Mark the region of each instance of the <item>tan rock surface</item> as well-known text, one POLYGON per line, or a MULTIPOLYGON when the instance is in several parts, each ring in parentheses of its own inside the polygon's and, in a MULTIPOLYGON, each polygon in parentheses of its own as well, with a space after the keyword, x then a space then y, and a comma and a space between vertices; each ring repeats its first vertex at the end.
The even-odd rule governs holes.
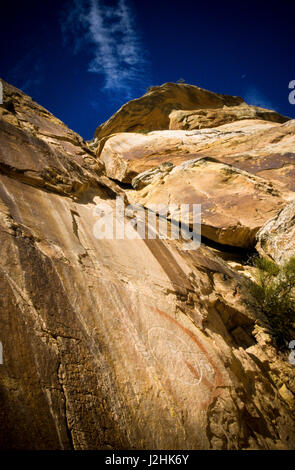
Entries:
POLYGON ((219 109, 199 109, 191 111, 183 110, 173 110, 169 116, 170 121, 169 124, 169 129, 177 130, 178 129, 189 130, 211 128, 237 121, 248 119, 254 119, 270 121, 279 123, 283 123, 289 120, 289 118, 283 116, 273 111, 254 106, 248 105, 246 103, 242 103, 238 106, 225 106, 219 109))
POLYGON ((273 182, 278 189, 283 192, 286 199, 292 199, 295 188, 295 155, 294 151, 295 139, 295 120, 280 124, 257 120, 244 120, 220 126, 216 128, 189 131, 177 130, 155 131, 145 135, 133 133, 123 133, 110 137, 106 142, 99 157, 105 165, 107 175, 119 181, 129 182, 138 174, 168 161, 176 165, 195 157, 210 156, 273 182))
MULTIPOLYGON (((202 204, 202 235, 218 243, 246 248, 253 246, 258 229, 284 206, 285 202, 282 197, 269 182, 246 172, 208 157, 187 161, 175 167, 163 167, 139 175, 133 181, 134 186, 143 189, 127 191, 130 200, 142 205, 147 208, 151 208, 156 205, 202 204)), ((169 216, 173 219, 173 213, 169 216)))
POLYGON ((22 181, 51 190, 57 191, 63 194, 78 193, 84 186, 88 186, 97 181, 102 169, 102 164, 95 159, 95 155, 87 146, 85 141, 77 134, 72 131, 63 123, 31 99, 12 86, 3 81, 4 102, 0 109, 0 164, 2 172, 8 174, 13 173, 14 177, 22 181))
POLYGON ((266 223, 257 234, 257 238, 258 242, 256 248, 263 256, 267 255, 277 262, 280 263, 288 260, 290 257, 295 256, 295 199, 286 206, 273 218, 266 223))
POLYGON ((131 132, 173 129, 199 129, 218 126, 222 124, 244 119, 257 119, 282 123, 290 119, 273 111, 246 104, 241 97, 220 94, 187 84, 166 83, 160 86, 150 87, 146 94, 123 105, 111 118, 96 129, 95 139, 99 141, 114 133, 123 132, 131 132))
POLYGON ((198 131, 168 130, 150 132, 146 134, 136 133, 121 133, 111 136, 104 141, 104 145, 98 148, 97 155, 104 165, 108 176, 119 181, 126 182, 130 182, 135 175, 162 163, 168 160, 174 164, 178 164, 189 159, 208 148, 216 143, 220 145, 232 140, 233 142, 238 138, 245 136, 250 136, 255 132, 277 125, 263 121, 243 121, 238 129, 235 122, 226 128, 216 129, 206 129, 198 131))
MULTIPOLYGON (((34 168, 38 172, 54 163, 57 174, 82 183, 78 192, 73 188, 66 195, 56 182, 50 188, 36 183, 36 178, 22 180, 16 170, 10 171, 1 166, 0 199, 0 286, 0 339, 3 345, 3 362, 0 366, 0 447, 6 449, 220 449, 295 449, 295 432, 293 403, 287 389, 294 395, 295 374, 285 355, 276 351, 264 329, 265 319, 252 305, 249 297, 247 280, 204 246, 193 252, 183 251, 180 241, 154 240, 101 240, 94 237, 93 228, 98 219, 95 207, 103 203, 115 207, 114 195, 121 190, 106 178, 102 179, 88 162, 77 161, 77 155, 87 153, 83 143, 74 145, 73 155, 60 149, 55 154, 48 143, 47 162, 29 120, 20 122, 19 114, 10 113, 3 123, 11 125, 3 140, 10 152, 2 152, 2 164, 22 171, 34 168), (89 176, 91 185, 83 184, 89 176)), ((39 107, 30 101, 31 120, 39 118, 39 107)), ((26 96, 13 94, 10 100, 28 100, 26 96)), ((61 123, 59 133, 66 132, 61 123)))
POLYGON ((238 105, 243 102, 243 98, 215 93, 198 87, 186 84, 166 83, 164 85, 151 87, 146 94, 123 105, 109 120, 102 124, 96 129, 95 136, 99 140, 111 134, 121 132, 126 132, 160 130, 169 128, 169 115, 172 110, 182 109, 187 110, 210 108, 221 108, 225 105, 230 106, 238 105))
MULTIPOLYGON (((253 133, 250 132, 250 120, 248 124, 248 134, 243 134, 245 121, 241 121, 241 128, 242 132, 238 138, 212 142, 207 148, 200 149, 199 153, 204 153, 207 155, 213 156, 225 162, 269 180, 273 182, 277 188, 284 192, 286 198, 292 199, 295 188, 295 155, 294 151, 295 137, 295 120, 291 120, 281 125, 276 124, 259 129, 254 125, 253 133)), ((239 121, 231 124, 221 126, 217 129, 223 132, 230 130, 238 129, 239 121)))

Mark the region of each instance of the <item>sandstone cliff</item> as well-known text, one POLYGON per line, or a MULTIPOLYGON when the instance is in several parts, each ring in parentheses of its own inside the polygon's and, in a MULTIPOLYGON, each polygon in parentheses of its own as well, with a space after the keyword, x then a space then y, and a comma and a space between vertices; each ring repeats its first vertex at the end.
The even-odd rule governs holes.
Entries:
POLYGON ((96 129, 95 137, 99 140, 110 135, 115 132, 126 132, 174 129, 195 129, 208 128, 242 119, 254 118, 283 123, 289 119, 273 111, 247 105, 241 97, 232 96, 215 93, 195 86, 184 84, 167 83, 160 86, 150 87, 145 95, 129 102, 122 106, 111 118, 96 129))
POLYGON ((188 110, 208 108, 221 108, 225 105, 232 106, 238 105, 243 102, 242 98, 219 94, 208 91, 195 86, 180 84, 168 83, 161 86, 150 87, 145 95, 137 99, 131 101, 122 106, 119 111, 112 116, 108 121, 101 125, 96 129, 95 136, 98 140, 115 132, 165 129, 169 129, 169 115, 172 111, 177 109, 188 110))
MULTIPOLYGON (((123 195, 126 203, 134 197, 145 203, 158 192, 158 180, 151 175, 148 186, 141 175, 135 189, 122 187, 123 178, 110 173, 106 158, 97 157, 89 145, 57 119, 21 92, 4 82, 4 103, 1 107, 0 184, 0 282, 1 288, 0 329, 4 363, 0 367, 0 448, 24 449, 295 449, 294 401, 295 387, 295 369, 288 361, 286 352, 278 351, 273 342, 267 319, 254 304, 249 293, 250 280, 203 243, 198 250, 184 251, 180 240, 155 239, 117 240, 97 239, 92 232, 98 217, 94 207, 102 203, 114 208, 116 195, 123 195)), ((130 160, 143 162, 143 167, 130 173, 134 176, 167 161, 174 163, 155 171, 163 181, 162 196, 172 190, 182 192, 192 176, 192 191, 188 192, 190 202, 204 190, 199 182, 206 177, 208 193, 207 217, 219 242, 227 242, 221 236, 222 228, 238 226, 238 211, 225 203, 226 197, 246 212, 251 207, 240 224, 255 244, 254 235, 267 219, 273 217, 292 195, 293 159, 284 165, 278 155, 288 153, 294 133, 292 121, 282 125, 258 120, 224 129, 189 135, 187 140, 177 134, 177 144, 165 141, 168 131, 163 131, 163 144, 157 157, 156 133, 140 137, 138 150, 132 150, 135 134, 116 134, 116 157, 110 139, 104 145, 110 145, 109 156, 125 162, 124 147, 134 155, 130 160), (197 164, 180 166, 183 162, 200 156, 197 146, 215 158, 197 160, 197 164), (257 139, 260 134, 269 147, 259 159, 263 151, 257 139), (181 147, 171 159, 170 145, 181 147), (219 225, 212 223, 212 208, 219 225), (236 157, 248 153, 248 158, 236 157)), ((177 109, 222 108, 224 104, 237 107, 242 99, 198 92, 190 98, 190 88, 184 85, 177 109)), ((173 93, 171 103, 161 115, 158 128, 169 128, 168 115, 175 106, 173 93)), ((145 95, 144 109, 153 108, 157 89, 145 95)), ((97 132, 99 138, 109 132, 121 132, 114 118, 110 128, 97 132)), ((143 126, 153 118, 149 113, 141 120, 143 126)))

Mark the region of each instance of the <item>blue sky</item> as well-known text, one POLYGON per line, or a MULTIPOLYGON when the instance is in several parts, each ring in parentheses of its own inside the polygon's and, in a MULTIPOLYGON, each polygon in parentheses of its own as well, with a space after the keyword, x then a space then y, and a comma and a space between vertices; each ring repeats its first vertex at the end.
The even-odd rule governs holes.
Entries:
POLYGON ((217 92, 242 96, 249 103, 271 108, 295 119, 295 106, 288 102, 288 83, 295 78, 294 2, 282 0, 275 5, 265 1, 247 2, 216 1, 120 0, 101 0, 29 1, 16 4, 1 6, 1 27, 0 76, 24 91, 62 120, 86 139, 91 139, 97 126, 106 120, 126 101, 141 96, 149 86, 183 78, 186 82, 217 92))

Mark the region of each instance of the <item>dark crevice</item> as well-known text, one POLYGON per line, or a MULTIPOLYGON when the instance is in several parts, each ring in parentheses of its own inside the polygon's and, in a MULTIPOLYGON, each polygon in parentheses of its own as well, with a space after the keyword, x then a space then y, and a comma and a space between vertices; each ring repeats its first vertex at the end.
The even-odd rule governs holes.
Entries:
POLYGON ((207 238, 202 235, 201 238, 201 243, 220 252, 224 253, 228 253, 234 255, 236 255, 241 261, 246 263, 258 253, 254 247, 246 248, 235 246, 223 244, 217 242, 207 238))
POLYGON ((78 231, 78 225, 75 217, 78 216, 79 218, 79 214, 76 211, 72 210, 70 210, 72 219, 72 223, 73 231, 76 237, 79 241, 80 242, 78 231))
POLYGON ((8 99, 10 100, 5 101, 1 106, 7 110, 8 111, 15 115, 16 113, 13 101, 13 99, 8 99))
POLYGON ((109 179, 119 186, 122 189, 128 190, 132 190, 134 189, 131 183, 118 181, 118 180, 109 177, 109 179))

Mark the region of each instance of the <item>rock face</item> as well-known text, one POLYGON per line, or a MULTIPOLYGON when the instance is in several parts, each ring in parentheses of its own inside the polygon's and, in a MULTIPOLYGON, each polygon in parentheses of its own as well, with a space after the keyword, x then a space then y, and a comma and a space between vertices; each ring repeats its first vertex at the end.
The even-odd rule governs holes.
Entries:
POLYGON ((181 240, 150 239, 98 239, 94 229, 100 217, 95 208, 107 205, 110 212, 116 205, 115 197, 124 191, 102 174, 100 165, 82 139, 22 93, 4 83, 4 103, 2 107, 0 211, 0 282, 2 295, 0 301, 0 339, 3 345, 3 362, 0 366, 0 448, 8 449, 295 449, 294 407, 290 399, 295 393, 295 371, 285 355, 275 349, 267 332, 267 321, 251 302, 248 281, 204 245, 191 252, 183 251, 181 240))
POLYGON ((169 127, 169 114, 174 110, 180 109, 187 110, 213 108, 221 108, 224 106, 236 106, 243 102, 243 98, 215 93, 198 87, 186 84, 165 83, 161 86, 150 87, 146 94, 125 104, 107 121, 96 129, 95 136, 99 140, 116 132, 127 132, 168 129, 169 127))
POLYGON ((220 159, 225 162, 269 180, 273 182, 277 188, 284 192, 287 198, 292 199, 295 189, 295 156, 294 152, 295 134, 295 120, 291 120, 281 125, 276 124, 259 129, 254 121, 243 121, 221 126, 217 129, 223 132, 237 130, 241 125, 241 132, 240 136, 232 139, 224 139, 219 142, 217 140, 208 147, 200 149, 198 153, 203 153, 220 159), (249 133, 244 134, 245 129, 245 124, 249 133), (253 132, 250 131, 253 124, 253 132))
POLYGON ((254 106, 250 106, 245 103, 243 103, 238 106, 230 106, 232 107, 225 106, 220 109, 200 109, 191 111, 181 110, 173 110, 169 116, 170 121, 169 125, 169 129, 177 129, 190 130, 210 128, 233 122, 248 119, 254 119, 270 121, 281 123, 288 121, 289 119, 273 111, 254 106))
POLYGON ((283 193, 286 199, 292 199, 295 189, 295 155, 294 151, 295 139, 295 120, 280 124, 257 120, 243 120, 220 126, 216 128, 189 131, 177 130, 155 131, 145 135, 133 133, 120 133, 111 137, 106 141, 99 158, 105 166, 107 175, 115 180, 128 183, 138 174, 168 161, 176 165, 196 157, 212 157, 270 181, 283 193))
POLYGON ((186 84, 166 83, 160 86, 150 87, 146 94, 123 105, 111 118, 96 129, 95 138, 100 141, 114 133, 123 132, 134 132, 173 129, 195 129, 208 128, 243 119, 259 119, 281 123, 290 119, 275 112, 261 108, 247 105, 241 97, 232 96, 215 93, 198 87, 186 84))
POLYGON ((246 124, 242 131, 236 128, 236 123, 232 125, 235 129, 206 129, 199 131, 167 130, 150 132, 146 134, 134 133, 119 133, 112 136, 105 140, 103 147, 99 147, 97 151, 97 155, 100 161, 105 165, 106 173, 109 177, 122 182, 130 182, 134 176, 167 161, 167 159, 175 164, 178 164, 185 161, 217 143, 221 146, 225 142, 236 139, 242 136, 251 135, 253 132, 274 126, 273 124, 262 121, 254 121, 253 126, 249 126, 249 120, 246 124))
MULTIPOLYGON (((284 201, 280 194, 267 181, 214 159, 201 157, 194 160, 190 160, 175 167, 162 164, 162 166, 139 175, 132 181, 135 187, 143 189, 128 192, 129 199, 150 209, 154 205, 165 204, 166 206, 174 204, 202 204, 202 235, 218 243, 246 248, 253 246, 256 233, 260 227, 283 207, 284 201)), ((171 220, 174 214, 170 214, 171 220)))
POLYGON ((278 263, 284 262, 294 255, 295 257, 295 194, 294 196, 294 200, 286 206, 272 219, 265 224, 257 234, 257 250, 264 256, 266 255, 270 257, 278 263))
POLYGON ((102 171, 102 164, 94 158, 94 154, 89 150, 84 140, 46 110, 15 88, 4 82, 4 102, 0 109, 1 118, 0 123, 0 166, 2 172, 26 183, 63 194, 72 194, 77 193, 97 180, 102 171))

